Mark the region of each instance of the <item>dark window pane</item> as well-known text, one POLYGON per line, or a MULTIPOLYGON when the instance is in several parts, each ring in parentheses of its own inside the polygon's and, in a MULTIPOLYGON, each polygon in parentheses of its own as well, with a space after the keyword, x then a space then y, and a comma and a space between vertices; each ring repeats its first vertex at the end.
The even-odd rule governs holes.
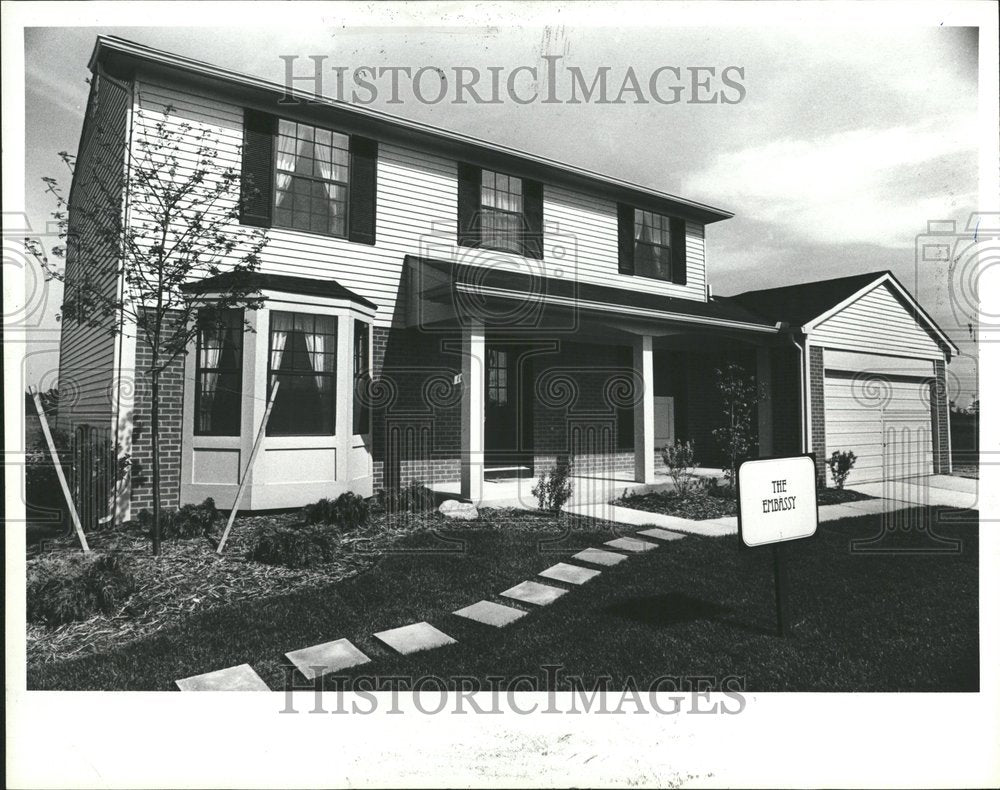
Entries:
POLYGON ((232 310, 215 317, 198 332, 195 378, 195 419, 194 429, 196 435, 236 436, 240 435, 242 382, 242 340, 244 327, 242 311, 232 310))
POLYGON ((269 345, 269 381, 278 380, 280 384, 267 430, 267 435, 330 435, 335 433, 336 401, 336 317, 296 313, 272 312, 269 345))

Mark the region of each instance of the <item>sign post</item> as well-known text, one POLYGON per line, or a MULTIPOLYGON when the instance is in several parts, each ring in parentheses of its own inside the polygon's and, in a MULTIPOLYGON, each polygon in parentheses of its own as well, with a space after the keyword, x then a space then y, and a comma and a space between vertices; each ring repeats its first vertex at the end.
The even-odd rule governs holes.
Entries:
POLYGON ((788 587, 782 543, 810 537, 815 534, 818 524, 818 513, 815 460, 811 454, 785 457, 757 459, 743 462, 737 472, 738 498, 738 527, 742 544, 751 549, 771 545, 773 554, 776 611, 778 634, 784 637, 791 633, 787 599, 788 587))

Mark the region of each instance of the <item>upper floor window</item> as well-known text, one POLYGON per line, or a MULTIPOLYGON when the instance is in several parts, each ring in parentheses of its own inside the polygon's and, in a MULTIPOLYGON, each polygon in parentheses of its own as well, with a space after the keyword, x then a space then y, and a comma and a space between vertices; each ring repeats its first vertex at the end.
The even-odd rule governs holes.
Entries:
POLYGON ((543 186, 538 182, 462 163, 458 164, 458 243, 463 246, 482 247, 511 252, 540 260, 543 255, 543 186))
POLYGON ((642 210, 636 210, 634 226, 635 248, 635 275, 664 280, 671 280, 671 254, 669 224, 669 219, 664 215, 642 210))
POLYGON ((520 253, 526 224, 523 210, 522 179, 488 170, 483 170, 481 188, 481 242, 483 246, 520 253))
POLYGON ((207 436, 240 436, 241 423, 243 313, 237 309, 199 317, 202 325, 199 329, 197 339, 195 381, 195 434, 207 436))
POLYGON ((348 193, 350 177, 349 139, 347 135, 300 123, 279 119, 277 133, 277 148, 275 164, 275 197, 273 223, 275 227, 289 228, 343 237, 347 235, 348 193))
POLYGON ((681 218, 634 207, 624 204, 618 204, 618 269, 621 274, 648 277, 683 285, 687 283, 686 248, 686 222, 681 218))
POLYGON ((270 315, 268 369, 269 393, 275 380, 280 383, 266 432, 270 436, 293 435, 332 435, 336 433, 336 381, 337 317, 331 316, 274 311, 270 315))
POLYGON ((376 240, 377 176, 378 143, 373 140, 275 116, 248 108, 244 112, 244 132, 242 154, 240 222, 259 227, 278 227, 345 238, 358 243, 374 244, 376 240))

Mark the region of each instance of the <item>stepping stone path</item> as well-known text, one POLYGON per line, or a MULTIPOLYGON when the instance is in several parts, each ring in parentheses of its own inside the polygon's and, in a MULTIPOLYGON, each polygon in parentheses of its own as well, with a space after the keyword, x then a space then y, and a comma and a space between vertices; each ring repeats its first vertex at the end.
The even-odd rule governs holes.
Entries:
POLYGON ((682 533, 669 531, 659 528, 651 528, 649 529, 639 531, 638 534, 643 536, 666 541, 671 541, 680 539, 686 536, 682 533))
POLYGON ((607 551, 597 548, 588 548, 571 557, 574 559, 604 566, 613 566, 627 559, 628 555, 621 554, 607 551))
POLYGON ((499 628, 509 625, 527 614, 526 611, 484 600, 454 612, 454 615, 499 628))
POLYGON ((320 676, 370 662, 370 658, 363 653, 347 639, 341 639, 286 653, 286 657, 299 671, 306 679, 313 680, 320 676))
POLYGON ((543 606, 550 604, 567 592, 567 590, 528 580, 500 593, 501 596, 522 602, 543 606))
POLYGON ((541 572, 539 576, 552 579, 566 583, 580 585, 600 575, 599 571, 565 563, 559 563, 541 572))
POLYGON ((178 688, 182 691, 271 691, 266 684, 248 664, 239 665, 174 681, 178 688))
POLYGON ((376 633, 373 636, 403 656, 418 652, 457 643, 456 640, 425 622, 419 622, 409 625, 376 633))
POLYGON ((627 537, 623 537, 617 539, 605 542, 605 545, 614 548, 621 549, 633 552, 644 552, 656 548, 658 544, 638 539, 627 537))

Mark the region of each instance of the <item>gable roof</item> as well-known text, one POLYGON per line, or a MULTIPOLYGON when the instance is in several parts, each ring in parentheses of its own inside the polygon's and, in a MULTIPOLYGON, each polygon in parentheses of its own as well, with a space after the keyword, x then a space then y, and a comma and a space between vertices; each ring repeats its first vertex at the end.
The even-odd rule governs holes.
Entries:
POLYGON ((297 89, 113 36, 98 36, 88 65, 93 72, 101 65, 122 77, 132 74, 139 67, 154 72, 166 72, 176 77, 226 91, 237 102, 242 101, 277 114, 307 114, 315 120, 340 125, 347 130, 411 144, 419 143, 432 149, 446 148, 454 157, 484 166, 511 171, 546 181, 562 183, 607 194, 611 198, 637 206, 694 220, 707 224, 733 217, 731 212, 545 157, 362 106, 297 89))
POLYGON ((771 321, 783 321, 797 327, 801 327, 849 298, 860 290, 886 275, 888 271, 876 272, 773 288, 745 292, 728 298, 736 302, 745 308, 771 321))
POLYGON ((750 311, 768 320, 786 322, 807 332, 819 323, 882 283, 889 285, 924 327, 948 353, 958 354, 959 350, 954 343, 889 270, 786 286, 745 292, 728 298, 750 311))

